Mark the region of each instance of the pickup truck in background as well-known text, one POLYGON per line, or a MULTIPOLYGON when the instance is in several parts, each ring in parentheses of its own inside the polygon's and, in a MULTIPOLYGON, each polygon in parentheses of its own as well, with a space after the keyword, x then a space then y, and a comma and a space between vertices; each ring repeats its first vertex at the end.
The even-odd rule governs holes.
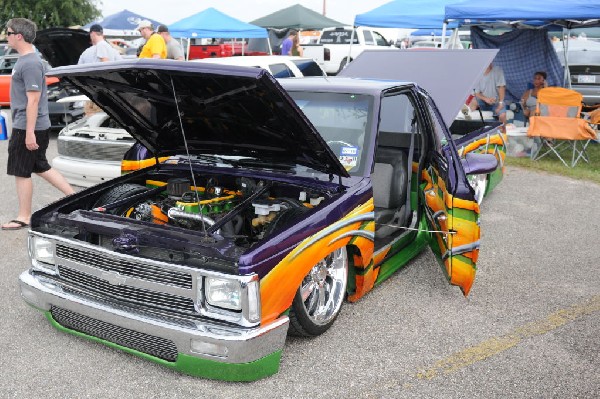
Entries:
POLYGON ((329 76, 336 74, 344 68, 347 63, 351 61, 363 51, 366 49, 382 49, 390 47, 390 43, 379 33, 367 27, 359 27, 355 28, 354 37, 352 37, 352 27, 340 27, 336 28, 329 28, 323 29, 321 36, 317 44, 307 44, 302 46, 304 50, 303 56, 315 59, 329 76))

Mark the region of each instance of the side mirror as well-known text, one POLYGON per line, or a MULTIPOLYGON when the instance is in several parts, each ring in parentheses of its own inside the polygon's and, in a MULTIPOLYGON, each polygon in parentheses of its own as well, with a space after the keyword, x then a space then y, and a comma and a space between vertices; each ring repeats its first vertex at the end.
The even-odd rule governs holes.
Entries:
POLYGON ((491 154, 467 153, 464 158, 460 159, 464 170, 467 175, 482 174, 487 174, 493 172, 498 166, 498 162, 495 156, 491 154))

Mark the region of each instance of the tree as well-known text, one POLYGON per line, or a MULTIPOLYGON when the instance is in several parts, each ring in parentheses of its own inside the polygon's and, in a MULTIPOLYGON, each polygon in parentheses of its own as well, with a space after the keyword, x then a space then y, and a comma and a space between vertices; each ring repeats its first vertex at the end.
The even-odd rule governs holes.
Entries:
POLYGON ((0 0, 0 31, 4 31, 8 20, 12 18, 20 17, 27 18, 35 22, 40 30, 51 27, 67 27, 77 25, 84 25, 96 19, 102 15, 96 5, 98 0, 0 0))

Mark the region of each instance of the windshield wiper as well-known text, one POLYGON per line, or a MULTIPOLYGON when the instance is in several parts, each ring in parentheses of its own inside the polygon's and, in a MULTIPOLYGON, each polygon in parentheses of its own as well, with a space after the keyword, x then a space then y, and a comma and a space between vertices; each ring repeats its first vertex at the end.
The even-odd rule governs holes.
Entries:
POLYGON ((283 170, 287 170, 287 171, 291 170, 296 166, 287 163, 275 162, 269 160, 265 160, 254 158, 244 158, 235 161, 236 166, 245 166, 250 167, 254 166, 263 167, 267 167, 271 169, 283 170))

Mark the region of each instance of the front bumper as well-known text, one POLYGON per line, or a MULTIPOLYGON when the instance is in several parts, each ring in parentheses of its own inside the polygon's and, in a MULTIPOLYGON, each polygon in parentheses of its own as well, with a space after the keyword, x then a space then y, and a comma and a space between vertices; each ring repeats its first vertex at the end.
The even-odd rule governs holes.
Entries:
POLYGON ((90 187, 117 177, 121 176, 121 163, 110 161, 99 161, 73 158, 61 156, 57 156, 52 161, 52 167, 60 172, 65 178, 71 184, 83 187, 90 187))
POLYGON ((59 285, 41 274, 25 271, 19 277, 22 298, 30 305, 42 311, 54 326, 60 330, 82 336, 154 361, 187 374, 209 378, 234 381, 252 381, 278 372, 281 353, 285 340, 289 323, 288 316, 281 317, 269 325, 252 328, 244 328, 202 320, 177 319, 137 312, 129 308, 119 307, 66 291, 59 285), (153 350, 152 346, 170 347, 174 353, 173 359, 169 359, 156 354, 163 353, 163 348, 153 350), (77 319, 77 323, 66 326, 58 322, 65 313, 77 319), (213 353, 202 352, 207 349, 213 353))

